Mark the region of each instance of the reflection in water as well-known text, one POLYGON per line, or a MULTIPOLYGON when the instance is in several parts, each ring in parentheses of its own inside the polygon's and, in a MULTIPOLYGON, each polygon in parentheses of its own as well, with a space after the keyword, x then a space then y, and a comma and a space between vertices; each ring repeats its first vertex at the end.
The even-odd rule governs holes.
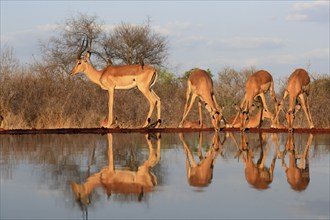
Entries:
POLYGON ((108 137, 108 166, 104 168, 100 171, 88 177, 86 181, 82 184, 78 184, 72 181, 70 184, 75 195, 77 201, 84 205, 87 205, 91 203, 90 196, 92 192, 96 187, 101 186, 105 189, 106 194, 110 197, 112 193, 118 193, 134 195, 138 196, 138 201, 141 201, 144 193, 153 191, 155 185, 157 185, 157 177, 152 173, 150 169, 158 163, 160 159, 160 134, 156 134, 154 135, 157 141, 157 152, 154 151, 150 137, 153 135, 146 134, 145 137, 148 144, 149 150, 149 155, 148 159, 141 164, 136 171, 129 169, 116 168, 115 165, 113 151, 113 136, 109 132, 108 137))
POLYGON ((295 135, 290 132, 289 131, 286 145, 284 151, 279 155, 281 155, 282 165, 286 174, 287 178, 287 180, 293 190, 298 191, 302 191, 306 189, 310 181, 309 168, 309 149, 311 145, 313 137, 313 134, 309 134, 308 140, 305 147, 302 155, 299 155, 299 153, 295 147, 294 140, 294 136, 295 135), (288 168, 284 158, 285 157, 285 153, 288 153, 289 161, 289 166, 288 168), (300 162, 298 166, 297 161, 300 157, 300 162))
MULTIPOLYGON (((238 155, 241 156, 245 164, 245 177, 248 183, 255 188, 261 190, 267 189, 273 180, 273 176, 275 165, 276 160, 279 148, 277 134, 271 134, 271 142, 267 144, 268 138, 268 134, 263 134, 259 133, 258 138, 258 143, 252 144, 253 146, 246 140, 246 136, 245 132, 241 132, 241 141, 239 147, 238 155), (264 165, 272 145, 275 145, 276 148, 269 168, 268 166, 264 165), (256 163, 254 159, 255 148, 259 149, 259 157, 256 163), (263 150, 266 145, 266 151, 263 150)), ((231 136, 237 145, 237 141, 231 132, 231 136)))
POLYGON ((294 218, 318 218, 329 219, 329 157, 330 151, 329 134, 277 133, 228 133, 225 142, 221 142, 225 133, 204 132, 200 134, 192 132, 183 134, 163 133, 161 141, 159 135, 123 134, 111 134, 107 136, 91 134, 61 135, 0 135, 0 182, 1 186, 0 201, 0 219, 45 219, 49 218, 76 219, 81 217, 81 210, 84 218, 104 219, 111 218, 133 219, 176 218, 175 214, 185 213, 177 218, 202 218, 200 208, 207 210, 216 210, 219 205, 223 208, 220 216, 218 211, 208 212, 205 218, 255 218, 257 213, 264 219, 270 216, 283 219, 294 218), (195 190, 190 190, 189 186, 207 186, 207 190, 197 195, 195 190), (235 206, 244 207, 244 212, 233 212, 230 208, 235 206), (270 198, 276 205, 276 209, 267 205, 270 198), (197 196, 202 201, 209 201, 206 206, 196 200, 197 196), (255 194, 259 194, 257 200, 250 200, 255 194), (160 147, 162 147, 162 160, 160 160, 160 147), (30 198, 35 198, 32 204, 30 198), (239 158, 238 165, 235 158, 239 158), (257 191, 254 189, 268 189, 257 191), (185 212, 189 208, 190 213, 185 212), (89 212, 87 217, 87 207, 89 212))
POLYGON ((187 178, 190 185, 200 187, 208 186, 211 182, 213 175, 213 169, 215 165, 217 157, 219 153, 222 149, 222 142, 221 145, 219 139, 219 135, 216 131, 213 136, 212 143, 209 147, 208 151, 203 158, 202 151, 202 132, 199 133, 198 155, 200 162, 197 163, 191 150, 187 144, 182 133, 179 133, 179 137, 183 145, 186 157, 186 162, 187 178))

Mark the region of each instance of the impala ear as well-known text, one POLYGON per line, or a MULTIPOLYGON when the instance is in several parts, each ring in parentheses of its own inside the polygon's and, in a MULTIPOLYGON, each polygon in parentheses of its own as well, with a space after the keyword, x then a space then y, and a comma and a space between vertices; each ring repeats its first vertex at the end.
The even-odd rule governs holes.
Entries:
POLYGON ((89 51, 88 50, 84 56, 84 59, 87 60, 91 59, 90 58, 91 52, 89 51))
POLYGON ((295 113, 297 113, 301 108, 301 104, 297 104, 295 107, 295 113))

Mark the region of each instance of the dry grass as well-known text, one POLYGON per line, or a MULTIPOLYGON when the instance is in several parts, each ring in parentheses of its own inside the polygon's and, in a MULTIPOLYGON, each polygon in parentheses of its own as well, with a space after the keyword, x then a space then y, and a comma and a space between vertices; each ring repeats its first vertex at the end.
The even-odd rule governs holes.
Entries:
MULTIPOLYGON (((72 77, 64 75, 46 74, 28 68, 24 70, 16 70, 16 72, 8 72, 2 71, 0 77, 0 114, 3 118, 0 127, 7 129, 46 128, 78 128, 99 127, 99 122, 107 117, 107 102, 108 96, 107 92, 82 77, 72 77)), ((170 80, 164 80, 160 79, 154 86, 155 91, 161 99, 162 121, 162 127, 176 127, 181 119, 185 102, 185 98, 186 82, 182 79, 174 78, 170 80)), ((146 118, 149 106, 146 99, 141 92, 136 89, 130 90, 115 90, 114 117, 117 117, 119 124, 124 127, 137 127, 143 125, 146 118)), ((314 80, 311 86, 310 99, 312 116, 314 121, 315 127, 330 127, 330 115, 327 110, 330 102, 330 80, 329 76, 321 76, 314 80)), ((238 102, 240 91, 233 93, 233 87, 228 87, 228 82, 225 87, 220 80, 225 78, 220 76, 219 79, 215 79, 215 92, 220 104, 224 105, 224 114, 226 118, 230 118, 235 112, 232 105, 238 102)), ((303 127, 309 126, 302 111, 297 114, 295 125, 303 127)), ((197 102, 195 107, 192 111, 187 120, 197 120, 197 102)), ((205 121, 209 124, 209 116, 205 111, 204 115, 205 121)), ((153 119, 156 120, 156 110, 153 119)))

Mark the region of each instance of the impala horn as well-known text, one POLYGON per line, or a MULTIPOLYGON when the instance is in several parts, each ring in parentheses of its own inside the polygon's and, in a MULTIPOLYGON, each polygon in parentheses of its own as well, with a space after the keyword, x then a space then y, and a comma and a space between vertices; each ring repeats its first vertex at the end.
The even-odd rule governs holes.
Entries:
POLYGON ((77 59, 80 59, 82 54, 86 49, 88 45, 88 38, 85 45, 85 39, 84 39, 80 48, 78 52, 77 53, 77 59))

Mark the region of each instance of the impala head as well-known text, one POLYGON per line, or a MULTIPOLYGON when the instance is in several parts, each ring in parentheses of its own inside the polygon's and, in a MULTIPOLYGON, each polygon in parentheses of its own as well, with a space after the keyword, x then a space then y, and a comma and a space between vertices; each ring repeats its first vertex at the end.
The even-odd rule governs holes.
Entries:
POLYGON ((86 50, 88 44, 88 40, 87 40, 85 45, 85 40, 83 40, 82 44, 78 52, 77 53, 76 60, 75 64, 73 68, 70 72, 71 75, 76 75, 77 73, 84 72, 87 66, 88 65, 89 65, 90 52, 86 51, 88 52, 82 57, 81 57, 83 52, 86 50))
POLYGON ((241 130, 245 130, 246 125, 248 124, 249 118, 249 110, 242 110, 241 108, 241 114, 240 112, 241 116, 241 121, 240 125, 241 123, 240 128, 241 130))
POLYGON ((211 116, 211 120, 214 128, 215 128, 216 132, 220 131, 220 121, 221 117, 219 112, 217 111, 213 111, 211 116))
POLYGON ((211 117, 211 121, 214 128, 216 132, 220 131, 220 121, 222 117, 218 110, 213 107, 212 108, 209 104, 205 103, 205 107, 210 114, 211 117))
POLYGON ((77 201, 84 205, 89 205, 91 203, 90 194, 86 193, 85 189, 83 185, 80 185, 74 182, 70 182, 71 188, 73 190, 76 200, 77 201))
POLYGON ((286 112, 285 116, 288 124, 288 129, 291 133, 293 130, 293 122, 296 114, 301 107, 299 104, 297 105, 296 105, 294 109, 290 109, 286 112))

